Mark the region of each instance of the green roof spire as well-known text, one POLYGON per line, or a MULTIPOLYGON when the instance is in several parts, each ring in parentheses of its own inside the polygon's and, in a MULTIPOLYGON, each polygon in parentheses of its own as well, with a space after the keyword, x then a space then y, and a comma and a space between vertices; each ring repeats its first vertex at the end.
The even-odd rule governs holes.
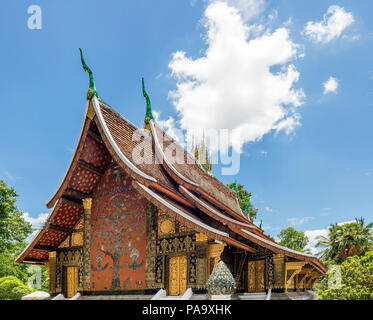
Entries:
POLYGON ((149 97, 145 90, 144 79, 143 77, 142 79, 142 86, 143 96, 145 97, 147 105, 146 110, 146 115, 144 120, 145 126, 144 126, 146 130, 150 131, 149 123, 151 119, 153 119, 152 111, 151 106, 150 98, 149 97))
POLYGON ((146 114, 147 117, 149 117, 149 119, 153 119, 151 107, 151 104, 150 99, 148 95, 145 90, 144 79, 143 77, 142 80, 142 84, 143 96, 145 97, 147 105, 146 114))
POLYGON ((262 219, 260 222, 259 228, 262 229, 262 219))
POLYGON ((82 66, 84 71, 88 72, 90 80, 89 86, 89 90, 87 94, 88 99, 89 99, 90 101, 95 94, 98 98, 98 92, 97 94, 96 88, 94 83, 93 74, 91 70, 87 65, 84 60, 83 55, 82 49, 80 48, 79 48, 81 59, 82 66))

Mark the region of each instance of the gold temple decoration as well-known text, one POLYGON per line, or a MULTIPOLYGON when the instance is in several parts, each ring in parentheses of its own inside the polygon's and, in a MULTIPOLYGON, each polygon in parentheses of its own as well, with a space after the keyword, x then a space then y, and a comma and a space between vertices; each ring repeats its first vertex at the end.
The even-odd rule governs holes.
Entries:
POLYGON ((76 233, 72 233, 71 241, 71 245, 74 246, 83 246, 83 232, 74 232, 76 233))
POLYGON ((307 278, 304 283, 305 290, 306 289, 311 289, 313 284, 316 280, 316 279, 320 278, 321 275, 320 274, 318 271, 312 271, 312 272, 308 274, 307 278))
POLYGON ((207 241, 208 239, 208 237, 202 233, 196 233, 196 241, 199 242, 207 241))
POLYGON ((90 210, 92 205, 92 198, 85 198, 87 199, 82 199, 84 210, 90 210))
POLYGON ((175 225, 173 221, 169 219, 165 219, 167 220, 159 221, 159 235, 165 235, 170 234, 175 232, 175 225))
POLYGON ((78 268, 74 266, 68 266, 70 267, 66 267, 66 297, 69 298, 73 297, 77 292, 78 282, 78 268))
POLYGON ((49 254, 49 259, 55 259, 56 257, 56 251, 50 251, 49 254))
POLYGON ((95 113, 92 103, 92 102, 90 99, 88 108, 87 112, 87 116, 90 120, 94 120, 93 119, 95 115, 95 113))
POLYGON ((257 260, 255 261, 248 261, 248 283, 248 292, 264 292, 265 290, 265 260, 257 260))
POLYGON ((296 290, 299 291, 299 290, 304 288, 304 284, 306 279, 307 279, 309 274, 313 271, 313 268, 311 267, 303 267, 301 271, 296 275, 296 279, 295 283, 296 287, 296 290))
POLYGON ((285 265, 285 291, 286 293, 288 289, 291 284, 294 277, 300 273, 303 267, 303 266, 307 263, 302 261, 298 261, 296 262, 286 262, 285 265))
POLYGON ((59 248, 66 248, 70 247, 70 236, 67 236, 65 240, 59 245, 59 248))
POLYGON ((187 256, 174 256, 169 259, 169 295, 174 296, 180 295, 184 294, 187 288, 187 256))

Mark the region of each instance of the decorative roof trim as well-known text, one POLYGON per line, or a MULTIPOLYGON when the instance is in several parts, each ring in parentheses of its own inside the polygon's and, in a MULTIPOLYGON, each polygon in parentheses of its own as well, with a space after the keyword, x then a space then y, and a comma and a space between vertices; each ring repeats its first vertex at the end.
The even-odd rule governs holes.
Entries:
POLYGON ((202 201, 193 194, 183 186, 179 186, 180 190, 183 194, 192 199, 192 201, 197 203, 201 206, 215 215, 218 216, 223 219, 236 224, 249 228, 254 228, 252 229, 258 228, 254 225, 250 225, 246 223, 236 220, 225 215, 211 207, 204 202, 202 201))
POLYGON ((171 164, 165 155, 163 151, 163 149, 159 142, 155 127, 154 121, 152 118, 149 122, 153 138, 154 138, 156 153, 161 163, 163 164, 165 163, 167 168, 169 168, 177 177, 181 179, 187 183, 195 187, 199 187, 199 185, 190 180, 177 171, 175 167, 171 164))
POLYGON ((185 213, 181 210, 173 206, 164 199, 150 189, 138 182, 135 183, 139 186, 139 187, 158 201, 185 219, 186 219, 195 224, 211 232, 219 235, 224 237, 228 237, 230 236, 226 233, 211 227, 201 222, 185 213))
POLYGON ((50 213, 46 221, 42 227, 38 232, 34 238, 32 242, 29 243, 26 247, 16 259, 15 262, 18 263, 23 263, 28 254, 32 251, 34 247, 47 229, 54 212, 57 212, 59 208, 62 201, 57 200, 50 213))
POLYGON ((83 141, 86 138, 89 127, 90 120, 87 116, 90 101, 87 101, 85 112, 83 125, 82 125, 78 141, 76 145, 75 151, 73 156, 70 161, 70 163, 64 177, 61 182, 56 191, 50 200, 46 203, 47 208, 52 208, 55 204, 58 199, 62 194, 64 190, 62 190, 63 184, 67 183, 68 177, 76 167, 78 163, 78 157, 80 156, 79 152, 80 153, 84 146, 83 141))
POLYGON ((325 272, 327 271, 326 267, 314 256, 309 254, 304 253, 294 250, 288 248, 280 245, 277 243, 272 242, 257 235, 247 230, 243 229, 241 229, 241 231, 254 238, 262 242, 264 242, 264 246, 267 246, 278 249, 286 252, 291 254, 289 255, 299 259, 299 257, 307 258, 306 259, 307 262, 312 262, 325 272), (316 260, 317 262, 314 261, 316 260))
MULTIPOLYGON (((202 189, 200 185, 190 180, 183 175, 169 162, 167 158, 164 154, 163 149, 159 142, 157 134, 155 128, 155 121, 151 119, 150 126, 151 132, 155 142, 155 148, 156 154, 160 161, 163 166, 170 175, 174 174, 173 177, 178 184, 187 183, 191 189, 209 198, 213 202, 219 206, 224 208, 224 210, 228 211, 233 216, 237 218, 239 217, 243 222, 247 223, 249 220, 247 216, 243 213, 241 209, 237 212, 231 209, 213 197, 210 196, 206 191, 202 189)), ((223 186, 227 188, 228 192, 234 193, 232 190, 227 187, 211 174, 208 175, 213 179, 215 179, 220 182, 223 186)), ((235 201, 239 209, 239 205, 236 194, 235 195, 235 201)), ((198 165, 198 168, 205 174, 207 173, 198 165)), ((195 160, 196 160, 193 155, 189 154, 195 160)), ((182 151, 187 152, 185 149, 182 151)))
POLYGON ((176 194, 165 187, 162 186, 156 183, 152 183, 150 186, 165 194, 174 199, 182 204, 191 208, 191 209, 195 209, 196 208, 193 204, 189 202, 184 198, 179 195, 176 194))
POLYGON ((226 233, 216 229, 208 226, 204 223, 199 221, 175 207, 157 194, 145 186, 141 185, 139 182, 133 181, 133 185, 136 190, 151 202, 158 207, 172 215, 178 220, 182 223, 186 223, 192 225, 195 231, 201 232, 205 234, 209 237, 213 239, 223 241, 231 245, 249 252, 256 253, 257 251, 249 246, 234 239, 229 237, 230 236, 226 233))
POLYGON ((275 247, 282 250, 299 255, 311 258, 316 258, 315 256, 308 254, 304 253, 294 250, 288 248, 280 245, 276 243, 270 242, 269 240, 261 238, 261 237, 255 234, 254 234, 247 230, 241 229, 242 231, 255 238, 266 243, 267 244, 275 247))
POLYGON ((198 187, 195 191, 207 198, 209 201, 214 203, 218 206, 219 206, 224 210, 226 211, 234 217, 238 219, 242 219, 240 220, 245 223, 250 222, 248 218, 242 215, 242 216, 238 213, 236 211, 232 210, 226 205, 213 197, 204 190, 202 188, 198 187))
POLYGON ((141 177, 154 182, 158 181, 154 178, 146 174, 136 167, 122 152, 116 143, 111 134, 103 117, 99 104, 98 100, 96 96, 95 95, 92 99, 94 109, 96 113, 99 122, 104 131, 105 135, 109 142, 111 146, 119 157, 124 163, 128 168, 141 177))

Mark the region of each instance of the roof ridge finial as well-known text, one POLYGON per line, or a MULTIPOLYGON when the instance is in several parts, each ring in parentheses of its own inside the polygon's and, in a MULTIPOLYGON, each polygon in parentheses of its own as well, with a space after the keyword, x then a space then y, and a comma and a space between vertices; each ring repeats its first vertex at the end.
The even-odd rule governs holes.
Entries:
POLYGON ((93 74, 91 70, 87 65, 85 62, 83 55, 82 49, 80 48, 79 48, 81 59, 82 66, 84 71, 88 72, 90 80, 88 94, 87 92, 87 97, 90 101, 95 94, 98 98, 99 97, 97 92, 96 89, 94 82, 93 74))
POLYGON ((150 99, 147 93, 146 92, 144 83, 144 79, 142 76, 142 86, 143 96, 145 97, 147 105, 146 110, 146 115, 144 121, 145 125, 145 129, 149 130, 150 132, 149 121, 154 118, 153 117, 152 112, 150 99))

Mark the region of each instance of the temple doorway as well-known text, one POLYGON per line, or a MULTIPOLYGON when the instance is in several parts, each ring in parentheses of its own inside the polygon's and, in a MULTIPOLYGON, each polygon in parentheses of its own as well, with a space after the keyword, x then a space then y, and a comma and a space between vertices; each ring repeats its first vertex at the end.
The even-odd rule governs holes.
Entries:
POLYGON ((65 278, 64 285, 64 295, 66 298, 70 298, 74 296, 77 292, 78 282, 78 267, 76 266, 66 266, 68 267, 64 267, 64 280, 65 278))
POLYGON ((187 256, 175 256, 169 258, 169 295, 174 296, 183 295, 187 288, 187 256))
POLYGON ((257 260, 255 261, 249 261, 248 264, 248 292, 264 292, 265 290, 265 260, 257 260))

